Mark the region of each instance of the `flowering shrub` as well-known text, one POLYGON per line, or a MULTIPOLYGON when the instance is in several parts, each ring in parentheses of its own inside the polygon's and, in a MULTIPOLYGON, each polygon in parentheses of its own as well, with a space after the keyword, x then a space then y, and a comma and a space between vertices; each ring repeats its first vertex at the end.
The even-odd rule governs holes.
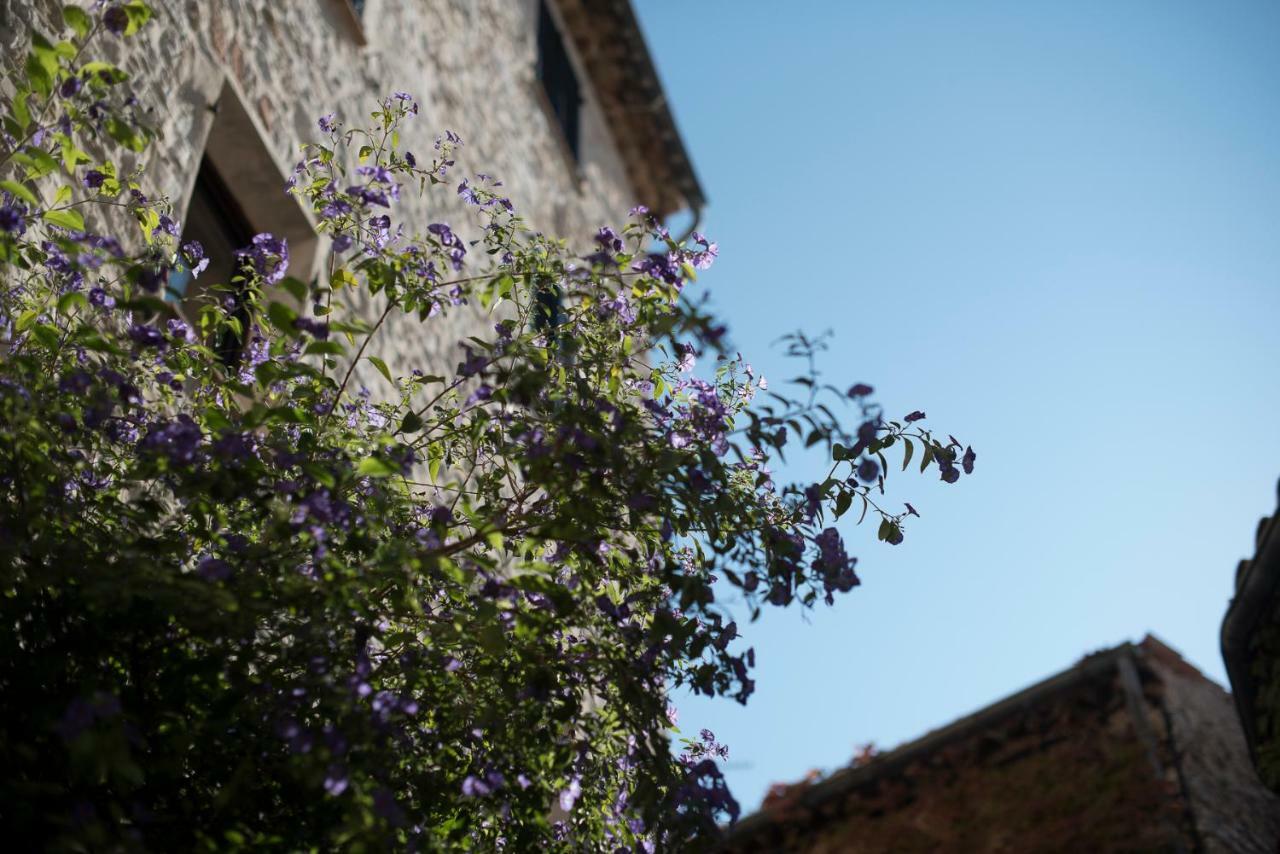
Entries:
POLYGON ((743 359, 725 354, 723 327, 680 292, 718 253, 701 234, 681 244, 641 207, 618 229, 601 227, 584 253, 528 229, 491 176, 452 177, 461 139, 446 133, 428 159, 397 148, 397 129, 418 107, 402 92, 382 102, 367 129, 325 115, 288 185, 314 212, 331 248, 323 277, 310 283, 290 276, 288 244, 264 233, 238 253, 239 273, 179 305, 161 296, 174 275, 200 276, 209 262, 201 245, 183 242, 172 210, 110 154, 150 143, 120 69, 85 57, 94 38, 131 35, 150 15, 142 2, 66 8, 67 41, 38 37, 5 105, 0 214, 0 687, 5 697, 0 803, 10 838, 61 849, 417 848, 656 850, 712 840, 715 820, 738 816, 717 763, 727 752, 707 731, 673 756, 672 686, 747 701, 753 657, 714 600, 718 576, 742 593, 751 610, 832 600, 860 583, 833 520, 853 508, 879 519, 881 540, 901 542, 906 515, 883 509, 890 447, 954 482, 975 456, 919 427, 920 412, 886 421, 861 383, 843 393, 818 383, 811 364, 820 343, 794 335, 789 347, 810 365, 797 400, 772 392, 743 359), (454 313, 488 311, 493 334, 459 342, 457 365, 389 366, 366 351, 393 314, 447 336, 454 313), (401 192, 456 192, 474 212, 484 237, 472 244, 442 221, 418 230, 392 217, 401 192), (830 475, 811 485, 777 485, 767 466, 793 438, 831 452, 830 475), (375 396, 353 379, 365 363, 387 382, 375 396), (856 427, 846 431, 834 410, 836 398, 853 404, 856 427), (350 308, 355 291, 372 297, 373 315, 350 308))

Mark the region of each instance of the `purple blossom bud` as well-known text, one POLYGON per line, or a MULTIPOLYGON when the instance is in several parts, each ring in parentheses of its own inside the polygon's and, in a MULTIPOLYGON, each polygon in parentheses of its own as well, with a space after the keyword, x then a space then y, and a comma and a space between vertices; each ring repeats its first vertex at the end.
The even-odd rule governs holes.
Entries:
POLYGON ((904 417, 905 422, 910 423, 924 419, 926 416, 923 411, 916 410, 904 417))
POLYGON ((0 206, 0 230, 11 234, 20 235, 25 231, 26 225, 24 214, 25 210, 19 203, 11 203, 0 206))
POLYGON ((128 27, 129 21, 128 13, 119 5, 112 5, 103 15, 102 21, 105 27, 112 33, 116 35, 122 35, 128 27))
POLYGON ((847 393, 848 396, 853 398, 869 396, 874 390, 871 386, 861 383, 857 383, 850 387, 847 393))
POLYGON ((580 778, 576 776, 570 782, 568 786, 559 793, 559 803, 561 808, 566 812, 571 812, 581 794, 580 778))
POLYGON ((335 764, 330 766, 326 772, 323 784, 325 792, 331 796, 336 797, 342 794, 347 788, 349 784, 349 779, 346 770, 342 766, 335 764))

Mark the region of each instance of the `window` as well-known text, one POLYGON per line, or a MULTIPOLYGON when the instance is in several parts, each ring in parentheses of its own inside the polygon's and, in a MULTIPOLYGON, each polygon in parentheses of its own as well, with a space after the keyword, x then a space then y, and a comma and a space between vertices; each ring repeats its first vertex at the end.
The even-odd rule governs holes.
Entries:
MULTIPOLYGON (((250 244, 254 233, 245 216, 206 156, 201 162, 187 212, 181 242, 197 241, 204 249, 209 266, 201 275, 200 283, 227 284, 236 272, 235 254, 237 250, 250 244)), ((189 271, 183 269, 174 271, 169 280, 166 298, 176 301, 184 301, 196 295, 193 291, 195 284, 189 271)))
MULTIPOLYGON (((256 233, 269 233, 287 242, 290 256, 289 274, 304 281, 315 276, 319 243, 308 211, 295 196, 281 192, 286 177, 264 140, 269 139, 233 82, 224 77, 204 144, 204 153, 187 195, 187 203, 181 217, 184 227, 181 242, 199 241, 210 264, 195 280, 185 270, 174 273, 167 284, 166 295, 174 308, 191 322, 198 321, 200 306, 211 298, 241 300, 243 295, 228 287, 239 272, 236 251, 251 244, 256 233)), ((240 362, 242 340, 232 333, 206 343, 216 348, 229 367, 240 362)), ((247 319, 244 304, 232 304, 232 312, 244 326, 247 319)), ((293 299, 286 294, 275 293, 272 298, 293 299)))
POLYGON ((581 93, 580 86, 561 35, 550 13, 546 0, 542 0, 539 11, 537 72, 561 131, 571 153, 576 160, 579 155, 579 117, 581 105, 581 93))
MULTIPOLYGON (((197 320, 198 300, 212 287, 229 285, 240 270, 236 251, 251 244, 254 232, 246 217, 206 155, 201 162, 187 210, 181 242, 197 241, 202 247, 209 264, 197 282, 187 269, 176 269, 170 275, 165 296, 189 314, 192 321, 197 320)), ((225 364, 235 366, 239 361, 242 342, 229 332, 213 343, 225 364)), ((247 320, 243 307, 238 304, 234 313, 243 325, 247 320)))
POLYGON ((358 18, 362 18, 364 10, 366 4, 366 0, 349 0, 352 8, 358 18))

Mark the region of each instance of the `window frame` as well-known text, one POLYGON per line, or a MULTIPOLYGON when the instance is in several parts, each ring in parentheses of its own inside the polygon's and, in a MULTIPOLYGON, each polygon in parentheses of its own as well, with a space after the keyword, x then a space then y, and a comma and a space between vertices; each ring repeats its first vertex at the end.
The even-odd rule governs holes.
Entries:
POLYGON ((582 165, 583 117, 586 102, 584 80, 575 64, 565 33, 551 10, 549 0, 538 0, 538 17, 535 41, 536 45, 535 74, 541 99, 568 160, 576 171, 582 165))

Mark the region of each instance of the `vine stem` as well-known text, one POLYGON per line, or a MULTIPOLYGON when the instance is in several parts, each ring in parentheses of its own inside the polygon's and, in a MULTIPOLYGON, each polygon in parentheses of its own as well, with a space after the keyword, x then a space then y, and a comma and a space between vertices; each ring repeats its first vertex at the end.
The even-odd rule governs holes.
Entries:
POLYGON ((393 309, 398 304, 388 296, 388 305, 381 314, 375 325, 366 336, 360 347, 351 362, 335 395, 325 415, 326 420, 330 417, 340 401, 354 371, 367 347, 393 309))

